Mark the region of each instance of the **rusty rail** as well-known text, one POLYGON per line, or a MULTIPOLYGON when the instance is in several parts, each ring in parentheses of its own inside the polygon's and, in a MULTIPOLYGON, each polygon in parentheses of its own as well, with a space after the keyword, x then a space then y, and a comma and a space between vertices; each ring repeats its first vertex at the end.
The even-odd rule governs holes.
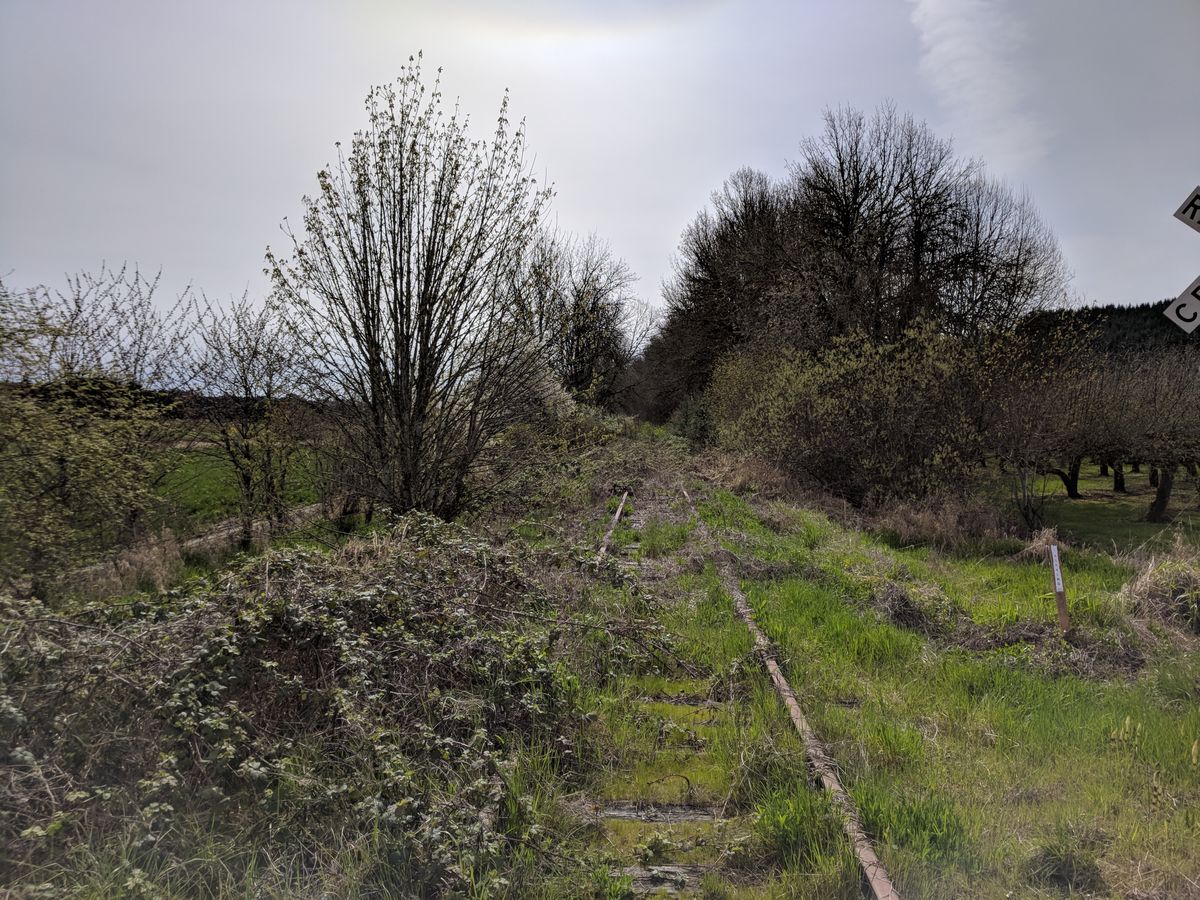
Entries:
POLYGON ((757 654, 763 662, 778 693, 786 706, 789 716, 802 741, 809 764, 829 793, 843 820, 843 827, 876 900, 899 900, 899 896, 862 825, 853 801, 841 782, 835 765, 806 718, 791 687, 779 666, 774 647, 755 621, 749 604, 730 568, 728 556, 702 520, 687 489, 682 489, 702 534, 720 550, 723 558, 719 568, 722 584, 733 600, 736 613, 751 633, 757 654))
POLYGON ((604 536, 599 550, 597 556, 597 562, 602 561, 607 552, 612 536, 619 521, 629 494, 627 489, 622 496, 617 509, 604 536))

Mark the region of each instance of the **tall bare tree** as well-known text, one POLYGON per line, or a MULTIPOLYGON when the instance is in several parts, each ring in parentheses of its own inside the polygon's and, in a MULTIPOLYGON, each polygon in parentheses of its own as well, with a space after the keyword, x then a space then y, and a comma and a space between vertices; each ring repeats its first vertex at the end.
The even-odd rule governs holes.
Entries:
POLYGON ((304 390, 336 427, 339 438, 331 443, 345 489, 400 509, 421 508, 449 517, 466 504, 472 474, 484 472, 485 450, 536 391, 536 350, 519 324, 513 292, 550 192, 538 186, 526 161, 524 127, 510 128, 506 95, 490 140, 472 140, 466 118, 456 110, 446 113, 437 81, 427 90, 418 61, 411 60, 395 84, 371 89, 366 102, 367 124, 333 166, 318 173, 317 196, 305 198, 303 233, 290 232, 291 257, 266 254, 277 295, 309 353, 304 390))
POLYGON ((201 333, 204 354, 203 375, 204 396, 195 403, 214 432, 216 451, 232 469, 239 492, 243 548, 251 545, 255 519, 265 516, 273 530, 286 523, 288 480, 294 475, 296 457, 305 443, 303 408, 295 396, 302 349, 276 308, 269 304, 256 304, 246 294, 223 308, 207 306, 201 333))
POLYGON ((618 379, 644 341, 649 324, 631 292, 635 277, 624 261, 615 256, 609 246, 593 234, 581 239, 555 232, 542 234, 532 248, 526 281, 517 292, 526 326, 545 354, 548 363, 565 389, 576 399, 605 404, 612 400, 618 379))

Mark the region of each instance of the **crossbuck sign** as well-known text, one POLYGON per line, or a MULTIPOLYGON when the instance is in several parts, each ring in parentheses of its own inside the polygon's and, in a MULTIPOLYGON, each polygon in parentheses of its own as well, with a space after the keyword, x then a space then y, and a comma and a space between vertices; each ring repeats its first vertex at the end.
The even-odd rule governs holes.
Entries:
MULTIPOLYGON (((1197 277, 1177 299, 1170 302, 1164 311, 1165 315, 1190 334, 1200 325, 1200 277, 1197 277)), ((1200 233, 1200 186, 1197 186, 1175 213, 1175 217, 1200 233)))

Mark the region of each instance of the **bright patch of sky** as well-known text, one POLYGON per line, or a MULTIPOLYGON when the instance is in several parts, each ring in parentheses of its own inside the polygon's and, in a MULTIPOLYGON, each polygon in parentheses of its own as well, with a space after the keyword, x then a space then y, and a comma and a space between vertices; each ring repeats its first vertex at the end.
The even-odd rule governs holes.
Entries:
POLYGON ((819 131, 822 108, 847 104, 869 109, 888 99, 952 138, 962 153, 984 159, 993 173, 1030 192, 1064 243, 1079 294, 1091 302, 1143 302, 1176 295, 1200 273, 1200 238, 1170 215, 1200 178, 1199 68, 1193 44, 1200 30, 1197 0, 1055 0, 892 0, 583 2, 450 0, 390 3, 274 0, 180 4, 135 0, 83 4, 72 0, 0 0, 0 275, 11 287, 61 282, 64 273, 127 261, 162 273, 171 291, 190 283, 214 297, 265 292, 263 248, 283 245, 279 223, 296 215, 320 168, 363 121, 362 101, 369 85, 393 79, 408 56, 423 49, 427 71, 443 67, 443 88, 469 112, 481 133, 490 126, 506 87, 515 117, 524 118, 538 171, 556 185, 554 216, 562 228, 604 236, 640 277, 640 293, 656 302, 681 231, 727 175, 745 164, 782 176, 803 138, 819 131))

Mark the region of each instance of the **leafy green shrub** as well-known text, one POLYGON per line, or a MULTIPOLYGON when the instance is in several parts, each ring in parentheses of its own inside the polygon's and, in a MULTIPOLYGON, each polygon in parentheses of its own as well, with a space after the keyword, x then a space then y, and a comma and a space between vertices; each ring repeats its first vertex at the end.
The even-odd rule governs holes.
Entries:
POLYGON ((744 352, 728 355, 718 367, 706 396, 710 425, 718 443, 729 449, 757 452, 794 475, 810 479, 855 503, 888 496, 916 496, 941 488, 979 455, 979 435, 971 413, 976 396, 967 357, 953 340, 927 326, 917 326, 892 344, 875 344, 856 336, 839 339, 818 355, 792 351, 744 352))
MULTIPOLYGON (((476 883, 518 848, 536 848, 542 839, 529 806, 513 787, 512 755, 519 746, 548 747, 554 766, 572 758, 573 685, 548 654, 548 639, 519 616, 547 605, 512 557, 432 518, 413 514, 389 531, 351 542, 338 551, 277 550, 226 574, 129 607, 94 607, 66 617, 53 617, 39 602, 0 601, 0 643, 6 647, 0 674, 0 754, 8 767, 8 789, 0 801, 0 850, 19 880, 76 879, 67 849, 138 855, 140 871, 178 871, 199 851, 182 836, 201 830, 239 837, 247 858, 221 860, 223 868, 257 866, 256 858, 295 858, 304 871, 320 871, 326 846, 370 843, 392 889, 425 894, 476 883)), ((212 893, 212 884, 188 889, 212 893)))
POLYGON ((46 598, 55 591, 55 577, 65 569, 77 568, 127 538, 154 500, 149 486, 154 463, 146 454, 147 437, 161 410, 136 388, 103 378, 50 380, 33 388, 0 385, 0 520, 0 589, 46 598))

